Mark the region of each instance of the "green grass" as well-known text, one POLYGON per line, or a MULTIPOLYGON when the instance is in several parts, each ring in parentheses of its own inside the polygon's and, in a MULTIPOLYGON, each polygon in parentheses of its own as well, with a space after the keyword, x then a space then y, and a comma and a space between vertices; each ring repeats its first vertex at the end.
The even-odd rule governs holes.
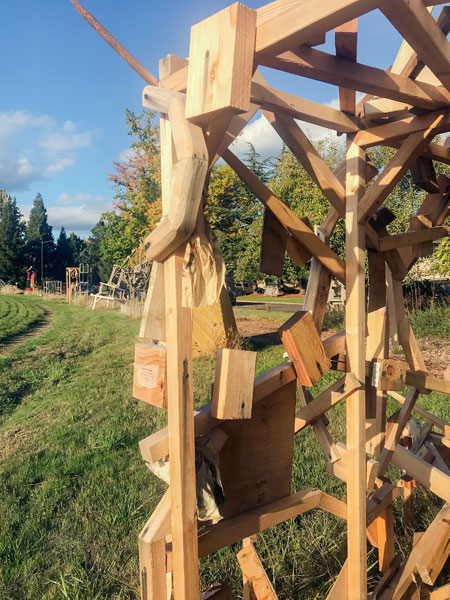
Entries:
POLYGON ((17 334, 27 331, 29 327, 42 319, 45 313, 43 307, 37 299, 31 297, 21 296, 0 295, 0 343, 17 334))
POLYGON ((415 334, 422 337, 450 337, 450 306, 439 306, 423 311, 415 311, 409 314, 409 319, 412 328, 415 334))
MULTIPOLYGON (((69 305, 61 301, 46 301, 55 314, 54 324, 39 336, 25 341, 0 358, 0 598, 7 600, 78 600, 137 599, 139 595, 137 535, 162 495, 165 485, 146 469, 138 450, 139 440, 166 425, 166 413, 136 400, 131 397, 133 347, 140 323, 113 311, 89 311, 86 307, 69 305)), ((280 597, 284 599, 307 600, 324 598, 346 557, 345 522, 316 509, 258 535, 257 549, 280 597)), ((340 498, 345 494, 344 484, 324 472, 325 458, 309 428, 296 435, 292 486, 293 492, 309 486, 317 487, 340 498)), ((241 596, 241 576, 235 555, 240 546, 236 545, 201 560, 200 569, 203 587, 220 580, 231 581, 238 600, 241 596)), ((205 357, 194 362, 195 405, 200 406, 209 400, 215 360, 205 357)), ((439 504, 423 489, 417 495, 417 520, 422 530, 436 513, 439 504)), ((262 372, 282 361, 283 346, 271 346, 258 352, 257 373, 262 372)), ((335 439, 345 440, 345 406, 342 402, 330 414, 330 430, 335 439)), ((443 418, 450 418, 447 398, 439 393, 420 398, 423 405, 443 418)), ((373 584, 378 575, 375 552, 369 551, 369 581, 373 584)), ((329 372, 313 390, 315 396, 339 375, 329 372)), ((401 503, 395 502, 395 517, 398 534, 402 529, 401 503)), ((401 551, 405 555, 412 539, 400 534, 401 551)), ((390 413, 399 407, 391 400, 390 413)), ((259 318, 265 311, 253 311, 259 318)))
POLYGON ((237 301, 250 302, 257 302, 274 303, 278 302, 283 303, 293 303, 304 304, 304 298, 293 298, 275 297, 271 297, 262 295, 258 297, 250 296, 243 296, 235 298, 237 301))

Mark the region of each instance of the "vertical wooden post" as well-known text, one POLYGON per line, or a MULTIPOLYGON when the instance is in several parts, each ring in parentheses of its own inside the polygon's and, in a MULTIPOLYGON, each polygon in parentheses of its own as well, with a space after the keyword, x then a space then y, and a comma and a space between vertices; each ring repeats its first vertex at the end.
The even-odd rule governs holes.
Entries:
MULTIPOLYGON (((364 226, 358 225, 358 203, 365 191, 365 174, 366 160, 365 153, 349 136, 348 140, 346 162, 346 331, 347 356, 351 370, 363 386, 365 381, 365 237, 364 226)), ((366 600, 367 594, 366 512, 366 466, 365 443, 365 392, 362 388, 347 398, 347 512, 348 568, 348 600, 366 600)))
POLYGON ((173 555, 173 575, 174 593, 177 600, 199 600, 198 548, 196 508, 196 490, 192 366, 192 309, 181 307, 182 291, 182 271, 184 252, 184 245, 164 262, 166 313, 168 417, 171 496, 171 520, 173 555))

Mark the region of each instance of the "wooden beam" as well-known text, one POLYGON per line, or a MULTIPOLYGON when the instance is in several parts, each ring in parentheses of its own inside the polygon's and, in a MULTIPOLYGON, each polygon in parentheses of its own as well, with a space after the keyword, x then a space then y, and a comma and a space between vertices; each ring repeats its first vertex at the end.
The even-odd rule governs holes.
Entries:
POLYGON ((199 596, 198 552, 197 533, 195 467, 193 393, 192 366, 192 309, 181 307, 182 297, 182 271, 184 259, 184 248, 164 262, 166 309, 168 428, 170 464, 171 498, 171 519, 172 543, 174 558, 174 594, 181 600, 189 600, 199 596))
MULTIPOLYGON (((450 424, 443 420, 437 417, 428 411, 416 404, 413 412, 415 412, 439 429, 444 432, 445 437, 450 440, 450 424)), ((390 396, 402 404, 405 402, 405 397, 397 392, 393 391, 388 391, 388 395, 390 396)))
POLYGON ((347 466, 348 470, 347 493, 348 517, 347 537, 348 543, 348 600, 364 600, 367 596, 366 513, 365 501, 366 491, 365 418, 365 396, 364 392, 365 372, 365 255, 364 228, 358 224, 358 205, 364 193, 366 161, 365 152, 349 137, 346 159, 346 287, 347 294, 346 309, 346 334, 347 356, 350 368, 361 385, 360 389, 347 398, 347 466))
POLYGON ((448 90, 450 86, 450 43, 421 0, 396 0, 396 2, 383 3, 381 10, 416 52, 421 59, 433 72, 448 90))
MULTIPOLYGON (((354 62, 357 60, 357 42, 358 22, 356 18, 335 28, 335 42, 336 56, 354 62)), ((351 114, 355 114, 356 108, 356 92, 340 86, 339 91, 340 109, 351 114)))
POLYGON ((260 559, 251 540, 237 555, 237 559, 241 568, 244 580, 249 582, 251 586, 252 592, 256 600, 278 600, 278 597, 264 569, 260 559))
POLYGON ((231 151, 227 150, 223 153, 223 158, 236 172, 242 180, 262 203, 272 211, 285 228, 286 227, 296 240, 310 252, 314 256, 340 281, 344 284, 345 278, 345 264, 335 253, 314 234, 313 230, 309 227, 283 202, 274 195, 269 188, 262 183, 257 176, 250 171, 231 151))
POLYGON ((211 413, 212 417, 220 420, 231 419, 250 419, 252 412, 253 390, 257 353, 245 350, 220 348, 217 353, 216 370, 213 392, 211 413))
POLYGON ((360 384, 353 374, 349 373, 334 383, 311 402, 297 412, 294 425, 296 433, 330 410, 334 406, 352 394, 356 389, 360 388, 360 384))
POLYGON ((449 235, 449 226, 438 226, 415 231, 411 231, 387 237, 380 237, 380 251, 384 251, 406 246, 410 246, 414 244, 418 244, 446 237, 449 235))
POLYGON ((446 89, 425 83, 421 83, 399 75, 395 75, 379 69, 358 63, 352 63, 350 68, 348 61, 315 49, 305 47, 301 47, 294 51, 288 51, 276 56, 264 57, 258 64, 331 84, 345 86, 346 88, 369 93, 373 95, 408 103, 414 106, 430 110, 446 107, 450 101, 450 95, 446 89))
POLYGON ((417 388, 448 394, 450 394, 450 381, 434 377, 431 376, 425 373, 421 373, 408 371, 406 374, 406 385, 413 385, 419 387, 417 388))
POLYGON ((325 600, 343 600, 348 598, 347 591, 348 593, 348 558, 344 563, 327 596, 325 600))
MULTIPOLYGON (((340 459, 332 463, 327 464, 326 468, 327 472, 342 480, 348 484, 349 478, 349 473, 348 454, 347 447, 343 444, 339 442, 335 444, 340 455, 340 459)), ((378 463, 376 460, 365 457, 364 464, 364 481, 363 479, 365 493, 364 498, 367 490, 372 490, 374 485, 378 468, 378 463)))
POLYGON ((407 472, 407 474, 429 490, 441 498, 446 502, 450 502, 450 477, 437 468, 426 462, 410 451, 402 447, 401 445, 397 445, 392 458, 392 463, 401 469, 407 472))
POLYGON ((262 235, 260 250, 260 271, 266 274, 280 276, 283 274, 284 265, 287 240, 288 233, 278 220, 269 209, 265 208, 264 211, 262 235))
MULTIPOLYGON (((320 332, 322 328, 327 306, 330 287, 332 278, 330 273, 314 256, 311 261, 311 265, 310 270, 303 308, 310 312, 317 329, 320 332)), ((313 231, 321 238, 323 242, 329 244, 329 237, 316 225, 313 231)))

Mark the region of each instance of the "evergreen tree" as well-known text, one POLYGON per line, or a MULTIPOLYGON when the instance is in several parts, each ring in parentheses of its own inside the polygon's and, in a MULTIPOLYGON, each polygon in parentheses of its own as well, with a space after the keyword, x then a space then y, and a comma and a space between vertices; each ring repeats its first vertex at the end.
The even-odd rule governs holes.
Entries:
POLYGON ((86 248, 86 243, 83 239, 78 236, 73 232, 68 236, 68 242, 71 252, 72 265, 67 266, 78 266, 80 259, 80 255, 82 251, 86 248))
POLYGON ((26 231, 27 252, 28 262, 35 267, 40 275, 43 269, 44 279, 51 277, 53 273, 55 258, 55 246, 52 231, 52 227, 48 224, 47 213, 42 196, 39 192, 35 197, 28 221, 26 231), (41 257, 43 257, 43 266, 41 263, 41 257))
POLYGON ((72 247, 69 241, 64 227, 62 227, 56 243, 56 257, 54 273, 56 279, 61 281, 65 280, 65 271, 68 266, 73 266, 74 262, 72 247))
POLYGON ((0 278, 7 282, 22 284, 25 276, 24 236, 25 230, 25 226, 20 213, 17 207, 16 199, 2 194, 0 201, 0 278))

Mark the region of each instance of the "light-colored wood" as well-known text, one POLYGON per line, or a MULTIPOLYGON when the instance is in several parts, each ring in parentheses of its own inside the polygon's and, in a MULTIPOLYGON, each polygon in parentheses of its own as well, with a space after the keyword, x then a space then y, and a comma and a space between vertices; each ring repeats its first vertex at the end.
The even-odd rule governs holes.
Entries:
POLYGON ((396 585, 392 595, 392 600, 400 600, 408 589, 412 581, 413 576, 418 573, 423 581, 427 583, 433 584, 444 564, 450 550, 450 524, 448 521, 450 518, 450 508, 447 504, 440 511, 418 542, 413 548, 405 564, 402 568, 400 578, 396 585))
POLYGON ((173 580, 175 597, 181 600, 197 600, 200 592, 199 587, 195 472, 194 427, 192 364, 192 309, 181 307, 182 292, 181 285, 181 275, 184 257, 184 249, 165 260, 164 267, 166 307, 167 357, 168 432, 170 464, 172 548, 175 566, 173 580))
POLYGON ((171 504, 170 499, 171 493, 168 489, 155 509, 139 535, 139 553, 140 573, 141 595, 142 600, 160 600, 165 598, 166 584, 166 565, 165 536, 169 534, 171 529, 170 520, 170 508, 171 504))
POLYGON ((253 594, 257 600, 278 600, 278 597, 264 569, 260 559, 254 547, 253 543, 250 542, 236 555, 243 574, 244 580, 250 582, 253 594))
POLYGON ((386 437, 384 447, 380 455, 379 464, 378 477, 383 476, 391 460, 402 433, 404 428, 409 420, 419 394, 418 389, 411 387, 395 421, 386 437))
MULTIPOLYGON (((296 379, 296 375, 291 363, 285 362, 261 374, 255 378, 253 398, 253 406, 254 406, 273 392, 288 384, 296 379)), ((156 462, 163 459, 168 456, 169 452, 168 435, 168 428, 166 427, 150 435, 139 442, 139 446, 142 458, 148 462, 156 462)), ((207 404, 194 413, 194 419, 195 437, 205 434, 215 427, 221 425, 221 421, 212 418, 211 413, 211 404, 207 404)))
POLYGON ((421 459, 410 451, 404 448, 398 444, 392 457, 392 463, 406 472, 419 483, 447 502, 450 502, 450 477, 438 469, 421 459))
POLYGON ((441 393, 450 394, 450 381, 430 376, 425 373, 421 373, 413 372, 406 372, 406 384, 409 385, 419 387, 419 388, 431 391, 436 391, 441 393))
POLYGON ((283 272, 286 248, 287 236, 287 231, 279 222, 270 210, 266 208, 264 212, 263 226, 260 253, 260 271, 265 274, 281 276, 283 272))
MULTIPOLYGON (((311 262, 310 270, 303 308, 307 311, 311 312, 311 315, 318 331, 321 331, 328 303, 328 299, 331 282, 331 275, 314 256, 311 262)), ((329 238, 319 226, 314 226, 315 233, 321 238, 323 242, 329 244, 329 238)))
POLYGON ((353 63, 351 69, 348 68, 348 61, 315 49, 304 47, 298 49, 285 52, 276 56, 264 57, 258 64, 335 85, 342 85, 349 89, 365 92, 378 96, 407 103, 417 107, 433 110, 444 107, 449 103, 450 96, 445 88, 415 81, 403 76, 391 74, 379 69, 358 63, 353 63))
POLYGON ((211 416, 217 419, 250 419, 252 412, 253 391, 257 353, 253 352, 235 349, 219 349, 217 353, 216 371, 212 401, 211 416))
MULTIPOLYGON (((389 351, 389 329, 387 313, 385 258, 383 253, 368 251, 369 287, 367 314, 367 326, 366 359, 370 360, 387 358, 389 351)), ((370 455, 379 456, 384 443, 386 420, 386 392, 375 390, 370 380, 366 378, 366 450, 370 455)))
POLYGON ((389 267, 390 266, 386 266, 386 285, 387 303, 388 311, 389 331, 389 335, 393 345, 399 345, 399 339, 397 323, 398 322, 397 315, 397 307, 394 294, 394 286, 392 273, 389 267))
MULTIPOLYGON (((354 62, 357 60, 357 42, 358 22, 356 18, 335 28, 335 40, 336 56, 354 62)), ((354 90, 349 90, 339 86, 339 91, 340 109, 351 114, 355 114, 356 108, 356 94, 354 90)))
POLYGON ((450 87, 450 43, 435 21, 429 13, 421 0, 400 0, 394 3, 387 3, 381 7, 382 11, 406 40, 413 47, 417 54, 429 67, 447 89, 450 87))
POLYGON ((401 563, 400 556, 396 555, 393 560, 390 567, 386 571, 383 575, 382 579, 380 580, 375 588, 369 597, 369 600, 380 600, 381 596, 386 588, 391 582, 395 576, 398 570, 401 563))
MULTIPOLYGON (((410 231, 400 234, 380 238, 380 250, 384 251, 405 246, 420 244, 445 237, 449 236, 449 230, 448 226, 442 226, 418 229, 416 231, 413 226, 410 231)), ((427 250, 426 256, 432 253, 432 244, 431 246, 431 252, 427 250)))
POLYGON ((428 600, 450 600, 450 583, 431 591, 429 590, 424 590, 421 597, 428 600))
POLYGON ((347 398, 346 426, 347 434, 347 492, 348 518, 347 532, 348 548, 348 600, 363 600, 367 597, 366 514, 365 500, 366 492, 365 421, 365 395, 364 390, 365 372, 365 253, 364 228, 358 224, 358 205, 364 193, 366 162, 365 152, 349 137, 346 158, 346 290, 347 294, 346 307, 346 335, 347 357, 350 369, 361 384, 361 389, 347 398))
POLYGON ((138 343, 135 346, 134 374, 133 383, 133 396, 157 407, 167 409, 167 378, 166 355, 166 348, 158 345, 138 343))
POLYGON ((434 135, 435 126, 436 128, 444 117, 439 116, 433 124, 427 129, 423 131, 411 134, 402 145, 396 154, 389 162, 383 171, 361 200, 359 208, 359 223, 365 223, 370 218, 386 198, 407 171, 411 165, 426 148, 434 135))
POLYGON ((191 29, 186 107, 186 118, 196 122, 206 123, 212 116, 224 109, 232 112, 245 112, 249 110, 250 98, 250 83, 252 78, 254 45, 256 29, 257 12, 237 2, 195 25, 191 29))
MULTIPOLYGON (((436 427, 442 430, 447 438, 450 439, 450 424, 443 420, 437 417, 416 404, 414 408, 414 412, 415 412, 431 423, 436 427)), ((400 394, 394 391, 389 391, 388 394, 393 398, 402 404, 405 402, 405 398, 400 394)))
POLYGON ((348 558, 344 563, 340 572, 338 576, 334 582, 327 596, 326 600, 345 600, 348 596, 348 558))
MULTIPOLYGON (((415 235, 423 236, 425 234, 430 232, 432 228, 432 223, 429 215, 417 215, 410 217, 409 227, 407 233, 414 232, 415 235)), ((430 256, 433 252, 433 242, 428 239, 424 240, 422 239, 410 246, 411 253, 415 260, 416 258, 430 256)), ((441 236, 444 237, 448 234, 448 230, 441 236)))
POLYGON ((261 182, 258 177, 251 172, 233 153, 228 150, 223 153, 224 159, 239 176, 242 180, 262 203, 271 210, 283 226, 287 228, 293 237, 324 265, 337 279, 343 283, 345 282, 345 264, 335 253, 314 234, 313 230, 309 227, 298 217, 293 212, 289 207, 272 193, 270 189, 261 182))
POLYGON ((406 374, 408 370, 408 365, 406 362, 397 360, 384 358, 373 362, 373 366, 371 384, 378 389, 388 391, 388 390, 403 391, 406 384, 406 374))
POLYGON ((318 332, 310 313, 306 311, 298 311, 279 328, 278 332, 296 372, 300 384, 310 386, 315 385, 320 379, 331 367, 331 362, 327 355, 322 343, 318 332))
MULTIPOLYGON (((340 442, 336 442, 337 449, 341 458, 333 463, 328 463, 326 467, 327 472, 337 477, 348 484, 348 473, 349 469, 348 464, 348 450, 346 446, 340 442)), ((372 490, 375 481, 378 468, 378 461, 365 457, 364 464, 365 473, 363 478, 364 490, 364 497, 365 499, 366 490, 372 490)))
MULTIPOLYGON (((381 515, 383 511, 387 509, 391 505, 395 498, 401 494, 401 491, 399 487, 392 484, 388 481, 385 481, 371 496, 367 501, 366 505, 367 523, 368 525, 374 522, 377 517, 381 515)), ((381 480, 377 480, 378 483, 381 480)))
POLYGON ((382 118, 396 118, 400 116, 404 116, 412 107, 409 103, 403 102, 381 98, 376 99, 364 102, 364 118, 370 120, 376 120, 382 118))
POLYGON ((294 429, 296 433, 305 427, 310 424, 320 416, 324 414, 334 406, 346 398, 361 386, 353 373, 349 373, 333 384, 299 411, 297 413, 295 417, 295 422, 294 429))
POLYGON ((192 336, 193 354, 193 358, 205 355, 214 355, 218 348, 236 343, 239 338, 236 322, 230 298, 227 289, 223 287, 217 302, 210 306, 201 306, 193 308, 193 332, 192 336))
POLYGON ((345 520, 347 519, 347 505, 342 501, 329 495, 322 491, 322 496, 319 505, 320 508, 345 520))
POLYGON ((165 320, 165 305, 164 282, 164 268, 163 263, 153 262, 147 294, 144 305, 144 309, 139 334, 140 338, 158 341, 165 341, 166 337, 165 320))
POLYGON ((323 342, 324 347, 327 354, 330 358, 341 353, 345 351, 345 331, 340 331, 326 338, 323 342))

